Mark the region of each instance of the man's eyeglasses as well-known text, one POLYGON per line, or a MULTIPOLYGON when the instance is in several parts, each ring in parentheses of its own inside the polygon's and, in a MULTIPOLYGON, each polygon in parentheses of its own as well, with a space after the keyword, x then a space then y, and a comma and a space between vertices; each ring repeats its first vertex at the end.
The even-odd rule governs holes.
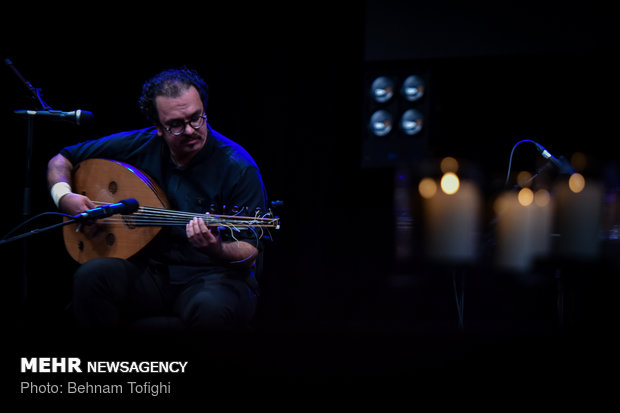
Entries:
POLYGON ((201 115, 195 115, 188 121, 180 121, 182 120, 172 121, 168 126, 164 126, 164 129, 168 132, 176 136, 183 134, 188 123, 193 129, 197 130, 201 128, 203 124, 207 117, 205 113, 201 115))

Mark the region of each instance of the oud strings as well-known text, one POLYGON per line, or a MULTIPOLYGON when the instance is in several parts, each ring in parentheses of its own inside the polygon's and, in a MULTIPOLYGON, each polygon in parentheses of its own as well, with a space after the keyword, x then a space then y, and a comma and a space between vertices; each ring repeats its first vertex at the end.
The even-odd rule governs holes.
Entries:
MULTIPOLYGON (((190 222, 193 218, 198 217, 202 218, 208 226, 222 226, 234 229, 238 227, 248 228, 249 227, 277 227, 277 219, 265 217, 249 217, 185 212, 145 206, 138 209, 135 213, 128 215, 116 215, 101 220, 105 223, 113 224, 117 223, 141 226, 166 226, 185 225, 190 222)), ((103 202, 95 202, 95 204, 101 205, 106 204, 103 202)))

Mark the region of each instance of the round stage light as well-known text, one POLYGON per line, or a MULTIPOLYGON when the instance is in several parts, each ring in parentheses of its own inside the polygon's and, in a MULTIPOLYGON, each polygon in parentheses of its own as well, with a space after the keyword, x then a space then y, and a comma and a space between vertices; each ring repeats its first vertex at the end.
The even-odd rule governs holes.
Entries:
POLYGON ((421 112, 415 109, 409 109, 405 111, 400 121, 400 127, 403 132, 408 135, 414 135, 420 132, 422 128, 423 122, 423 116, 421 112))
POLYGON ((389 78, 385 76, 381 76, 376 78, 371 85, 371 95, 374 100, 379 103, 384 103, 388 101, 393 97, 394 93, 394 82, 389 78))
POLYGON ((424 91, 425 87, 424 82, 419 76, 415 75, 409 75, 404 81, 401 90, 402 95, 404 96, 407 101, 413 102, 418 100, 424 95, 424 91))
POLYGON ((373 134, 377 136, 384 136, 388 134, 392 129, 393 122, 392 115, 388 111, 384 110, 379 110, 372 114, 370 121, 370 129, 373 134))

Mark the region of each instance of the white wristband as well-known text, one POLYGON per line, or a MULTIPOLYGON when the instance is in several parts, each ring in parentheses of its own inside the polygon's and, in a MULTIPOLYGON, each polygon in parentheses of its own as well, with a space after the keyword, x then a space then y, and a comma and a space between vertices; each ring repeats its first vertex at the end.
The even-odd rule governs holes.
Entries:
POLYGON ((57 207, 59 206, 60 199, 65 195, 72 192, 70 185, 66 182, 59 182, 55 184, 54 184, 51 189, 51 196, 54 202, 57 207))

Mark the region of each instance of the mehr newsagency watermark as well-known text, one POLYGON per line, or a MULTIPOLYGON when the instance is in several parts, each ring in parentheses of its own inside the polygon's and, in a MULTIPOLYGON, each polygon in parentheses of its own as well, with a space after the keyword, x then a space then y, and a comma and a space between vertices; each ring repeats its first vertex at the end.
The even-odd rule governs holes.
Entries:
POLYGON ((187 373, 188 361, 85 361, 77 357, 21 357, 19 371, 24 378, 18 380, 18 394, 24 396, 44 396, 101 395, 132 395, 158 397, 164 395, 170 395, 174 392, 173 376, 187 373), (89 381, 81 380, 79 374, 87 373, 89 377, 105 377, 105 382, 98 380, 89 381), (151 375, 157 379, 143 379, 151 375), (65 373, 51 375, 49 373, 65 373), (52 376, 51 380, 45 379, 52 376))

